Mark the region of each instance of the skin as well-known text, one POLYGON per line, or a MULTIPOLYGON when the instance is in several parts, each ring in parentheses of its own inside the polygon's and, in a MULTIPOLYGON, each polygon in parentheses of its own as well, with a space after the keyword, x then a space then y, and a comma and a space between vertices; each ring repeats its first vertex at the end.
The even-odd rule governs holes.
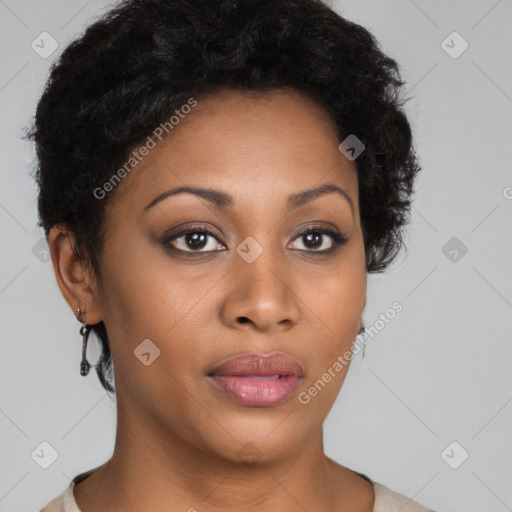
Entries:
POLYGON ((296 396, 311 387, 341 355, 352 348, 366 302, 366 274, 364 246, 359 216, 357 169, 339 150, 336 126, 323 108, 294 90, 276 90, 255 96, 224 90, 204 99, 118 185, 106 207, 106 235, 102 253, 101 280, 73 252, 74 235, 61 225, 52 228, 49 239, 53 265, 61 292, 75 313, 79 303, 87 314, 87 324, 105 321, 114 361, 118 419, 113 457, 73 490, 81 511, 159 511, 309 511, 372 512, 375 495, 371 484, 323 454, 322 423, 334 403, 349 367, 348 363, 306 406, 296 396), (212 386, 206 375, 213 366, 232 357, 252 353, 265 354, 280 351, 300 361, 306 372, 297 390, 283 402, 269 407, 251 407, 237 402, 212 386), (173 195, 144 211, 145 206, 165 191, 184 184, 218 189, 233 196, 233 207, 220 207, 189 193, 173 195), (186 246, 186 235, 165 246, 164 234, 184 223, 203 226, 214 233, 204 245, 186 246), (338 193, 327 193, 294 210, 286 211, 287 196, 328 182, 342 188, 350 200, 338 193), (348 241, 332 254, 321 255, 316 252, 333 246, 332 237, 323 234, 317 245, 296 233, 311 224, 347 234, 348 241), (161 354, 147 367, 133 353, 144 339, 151 339, 161 354), (250 264, 235 250, 250 235, 264 251, 250 264), (250 441, 256 454, 252 464, 241 461, 238 451, 250 441), (186 252, 178 254, 167 247, 172 244, 186 252))

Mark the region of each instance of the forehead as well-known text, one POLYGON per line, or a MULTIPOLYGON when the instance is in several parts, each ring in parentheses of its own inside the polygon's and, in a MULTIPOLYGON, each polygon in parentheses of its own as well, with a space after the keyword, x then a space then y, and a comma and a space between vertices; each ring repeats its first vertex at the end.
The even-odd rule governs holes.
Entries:
POLYGON ((146 204, 166 188, 190 184, 228 190, 235 196, 251 195, 262 199, 271 191, 277 195, 281 189, 287 195, 295 190, 309 188, 325 180, 354 189, 357 185, 356 167, 339 152, 337 128, 329 113, 319 104, 306 95, 294 90, 243 93, 226 89, 198 100, 196 106, 176 117, 177 123, 169 134, 159 140, 155 138, 156 144, 131 170, 117 187, 109 206, 128 201, 132 207, 137 203, 146 204))

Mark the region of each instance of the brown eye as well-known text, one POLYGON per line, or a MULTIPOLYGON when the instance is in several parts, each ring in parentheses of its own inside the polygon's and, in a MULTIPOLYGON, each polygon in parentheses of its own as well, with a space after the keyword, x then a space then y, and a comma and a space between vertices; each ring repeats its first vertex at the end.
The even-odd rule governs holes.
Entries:
POLYGON ((292 242, 294 248, 309 252, 314 252, 324 254, 330 253, 336 250, 339 246, 344 244, 347 242, 347 238, 342 234, 323 228, 310 227, 298 233, 300 234, 294 239, 302 241, 300 243, 292 242))
POLYGON ((164 242, 169 245, 174 249, 185 252, 208 252, 220 250, 219 247, 224 247, 221 243, 211 231, 199 228, 189 228, 173 235, 164 242))

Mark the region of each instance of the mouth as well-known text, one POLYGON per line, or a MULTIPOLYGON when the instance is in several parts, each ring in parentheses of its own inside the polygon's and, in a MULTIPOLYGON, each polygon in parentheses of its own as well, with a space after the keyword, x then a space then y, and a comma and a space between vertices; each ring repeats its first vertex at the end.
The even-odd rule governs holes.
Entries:
POLYGON ((216 388, 235 400, 249 406, 270 406, 275 405, 285 400, 295 391, 304 375, 304 369, 296 360, 282 353, 274 353, 269 355, 249 354, 231 359, 213 368, 207 375, 216 388))

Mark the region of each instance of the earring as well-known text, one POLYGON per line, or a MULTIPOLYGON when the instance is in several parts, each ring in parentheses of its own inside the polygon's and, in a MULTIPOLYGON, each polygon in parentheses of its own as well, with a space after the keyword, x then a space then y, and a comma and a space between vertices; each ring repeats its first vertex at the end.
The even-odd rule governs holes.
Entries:
POLYGON ((82 360, 80 364, 80 374, 83 376, 87 376, 90 369, 90 365, 86 357, 87 342, 91 326, 85 323, 85 316, 80 306, 77 311, 77 319, 82 322, 82 326, 79 332, 83 336, 82 351, 82 360))
MULTIPOLYGON (((358 334, 364 334, 365 332, 365 327, 362 321, 361 320, 361 325, 360 330, 358 334)), ((365 354, 365 349, 366 343, 363 343, 363 348, 362 346, 363 352, 363 358, 365 354)))

